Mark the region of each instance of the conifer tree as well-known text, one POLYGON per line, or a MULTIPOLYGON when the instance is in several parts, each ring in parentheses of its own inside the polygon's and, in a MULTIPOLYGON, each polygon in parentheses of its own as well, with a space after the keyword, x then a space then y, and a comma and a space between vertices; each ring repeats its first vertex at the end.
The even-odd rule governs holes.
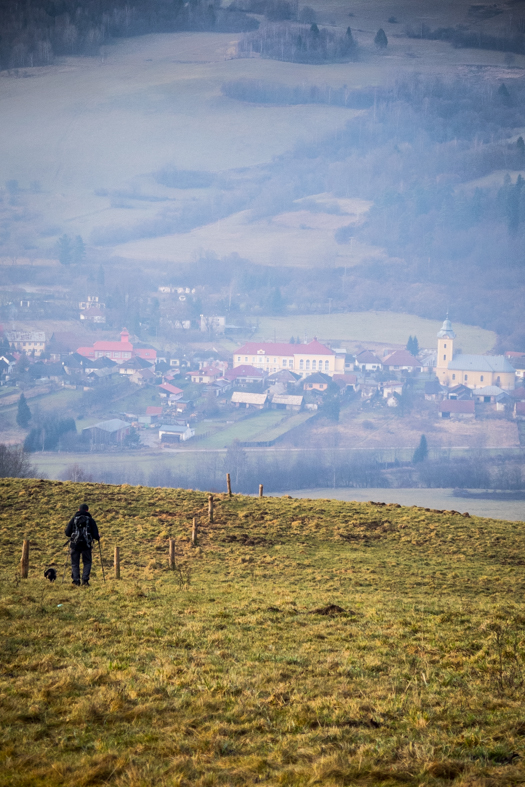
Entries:
POLYGON ((425 435, 421 435, 420 441, 418 446, 414 452, 412 461, 414 464, 423 462, 427 458, 428 454, 428 446, 427 441, 425 435))
POLYGON ((22 393, 19 400, 16 418, 17 425, 23 428, 27 428, 31 419, 31 411, 28 405, 24 394, 22 393))
POLYGON ((384 30, 381 27, 377 32, 374 41, 375 44, 378 49, 385 49, 388 44, 388 40, 384 30))

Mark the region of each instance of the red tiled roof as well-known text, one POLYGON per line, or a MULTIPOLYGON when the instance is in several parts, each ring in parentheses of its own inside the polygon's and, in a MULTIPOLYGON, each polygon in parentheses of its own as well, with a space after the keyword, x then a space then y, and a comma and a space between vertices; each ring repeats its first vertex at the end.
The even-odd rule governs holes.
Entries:
POLYGON ((274 343, 258 342, 248 342, 234 352, 234 355, 254 355, 261 354, 279 356, 293 356, 297 354, 334 355, 333 351, 314 339, 310 342, 306 344, 274 343), (262 349, 265 353, 257 353, 262 349))
POLYGON ((509 358, 517 358, 524 357, 525 353, 523 352, 512 351, 508 351, 504 353, 505 357, 509 358))
POLYGON ((182 389, 180 389, 168 383, 163 383, 163 384, 159 386, 159 388, 169 393, 176 394, 183 393, 182 389))
POLYGON ((403 366, 420 367, 421 363, 419 360, 406 350, 398 350, 391 353, 382 361, 383 365, 390 366, 403 366))
POLYGON ((146 415, 161 415, 162 413, 162 407, 156 406, 147 406, 146 409, 146 415))
POLYGON ((243 364, 232 369, 228 369, 224 374, 225 379, 232 381, 240 377, 245 377, 264 378, 265 375, 263 370, 247 364, 243 364))
POLYGON ((338 380, 343 382, 348 385, 349 384, 355 384, 357 381, 357 376, 352 374, 333 374, 333 380, 337 382, 338 380))
POLYGON ((463 413, 465 414, 470 413, 475 414, 475 404, 473 400, 445 400, 439 404, 439 409, 441 412, 458 413, 463 413))

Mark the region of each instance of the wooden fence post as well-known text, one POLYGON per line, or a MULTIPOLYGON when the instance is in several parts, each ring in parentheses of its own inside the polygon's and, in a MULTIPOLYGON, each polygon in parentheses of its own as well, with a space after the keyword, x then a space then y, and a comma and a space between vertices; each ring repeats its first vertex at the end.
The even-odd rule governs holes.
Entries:
POLYGON ((213 524, 214 520, 214 502, 213 495, 210 494, 208 497, 208 515, 209 523, 213 524))
POLYGON ((29 540, 24 540, 23 542, 21 562, 21 578, 28 578, 29 566, 29 547, 30 543, 29 540))
POLYGON ((263 484, 260 484, 259 487, 259 497, 262 498, 263 496, 263 484))
POLYGON ((171 538, 169 540, 169 568, 172 570, 176 569, 175 568, 175 539, 171 538))
POLYGON ((197 546, 198 532, 197 519, 193 518, 192 530, 192 534, 191 538, 192 546, 197 546))
POLYGON ((120 551, 118 546, 115 546, 114 553, 114 563, 115 579, 120 579, 120 551))
POLYGON ((227 487, 228 497, 230 497, 232 496, 231 485, 231 480, 230 475, 228 472, 226 476, 227 483, 227 487))

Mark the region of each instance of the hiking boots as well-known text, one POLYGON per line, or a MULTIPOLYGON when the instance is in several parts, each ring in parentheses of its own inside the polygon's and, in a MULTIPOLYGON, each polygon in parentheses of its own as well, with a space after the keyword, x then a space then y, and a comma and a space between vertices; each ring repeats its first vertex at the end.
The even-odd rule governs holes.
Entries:
POLYGON ((90 584, 88 579, 82 581, 82 586, 89 586, 89 584, 90 584))
POLYGON ((72 580, 72 585, 75 586, 80 586, 80 584, 81 584, 79 580, 74 580, 73 582, 72 580))

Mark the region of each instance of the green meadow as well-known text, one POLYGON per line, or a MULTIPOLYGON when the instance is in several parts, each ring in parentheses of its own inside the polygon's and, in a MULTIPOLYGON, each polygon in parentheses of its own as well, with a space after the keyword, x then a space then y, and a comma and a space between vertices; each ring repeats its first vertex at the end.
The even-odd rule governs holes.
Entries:
POLYGON ((188 785, 464 785, 482 787, 524 784, 524 639, 523 574, 524 524, 469 517, 452 512, 367 503, 216 495, 214 524, 208 523, 206 494, 180 490, 4 479, 0 481, 0 615, 2 622, 0 690, 0 784, 8 787, 101 784, 126 787, 188 785), (79 502, 87 500, 101 530, 105 583, 96 551, 91 588, 75 588, 62 579, 66 557, 63 530, 79 502), (23 538, 31 539, 29 579, 20 579, 18 566, 23 538), (114 545, 121 549, 121 580, 114 579, 111 562, 114 545), (45 566, 56 566, 59 581, 51 585, 42 577, 45 566), (168 539, 175 539, 175 570, 168 566, 168 539), (190 545, 192 518, 199 522, 198 545, 190 545))

